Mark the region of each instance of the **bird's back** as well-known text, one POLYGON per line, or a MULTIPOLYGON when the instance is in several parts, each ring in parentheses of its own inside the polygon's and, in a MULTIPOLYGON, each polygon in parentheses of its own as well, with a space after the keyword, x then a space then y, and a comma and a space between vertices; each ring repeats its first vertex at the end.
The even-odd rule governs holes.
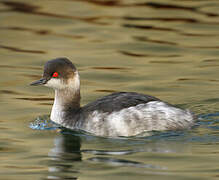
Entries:
POLYGON ((163 130, 182 129, 191 126, 193 123, 193 115, 189 111, 180 109, 166 103, 152 96, 130 92, 119 92, 106 96, 84 106, 81 110, 81 122, 83 121, 81 128, 86 131, 102 136, 133 136, 141 133, 145 131, 159 130, 163 130))

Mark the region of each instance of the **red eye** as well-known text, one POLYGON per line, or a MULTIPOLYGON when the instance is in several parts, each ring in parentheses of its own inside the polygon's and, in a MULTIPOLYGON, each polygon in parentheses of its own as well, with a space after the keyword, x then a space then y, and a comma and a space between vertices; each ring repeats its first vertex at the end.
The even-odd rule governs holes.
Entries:
POLYGON ((54 72, 52 76, 52 77, 56 77, 54 78, 58 77, 58 73, 56 72, 54 72))

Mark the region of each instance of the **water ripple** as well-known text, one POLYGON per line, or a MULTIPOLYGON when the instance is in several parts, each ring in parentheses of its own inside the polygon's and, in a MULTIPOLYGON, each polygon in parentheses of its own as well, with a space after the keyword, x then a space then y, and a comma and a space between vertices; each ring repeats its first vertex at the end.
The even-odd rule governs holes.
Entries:
POLYGON ((11 27, 0 27, 0 29, 5 30, 21 31, 25 31, 34 33, 40 35, 53 35, 59 37, 69 38, 76 39, 83 39, 84 37, 80 35, 76 35, 66 34, 53 32, 52 30, 42 29, 38 30, 40 29, 34 29, 25 27, 13 26, 11 27))
POLYGON ((47 98, 43 97, 39 98, 31 98, 33 97, 29 98, 23 98, 25 97, 21 98, 14 98, 20 100, 34 101, 52 101, 55 99, 53 98, 47 98))
POLYGON ((56 130, 60 128, 61 127, 49 119, 49 116, 45 115, 46 116, 41 116, 36 118, 33 123, 32 121, 29 126, 31 129, 38 130, 56 130))
POLYGON ((107 157, 93 157, 88 159, 90 161, 102 163, 102 162, 105 163, 115 166, 126 166, 139 168, 143 168, 158 169, 163 169, 161 170, 167 169, 166 167, 162 167, 160 166, 148 164, 142 163, 135 161, 128 160, 122 159, 113 158, 107 157))
MULTIPOLYGON (((174 57, 179 57, 182 55, 174 54, 163 55, 151 54, 141 54, 127 51, 121 50, 118 51, 118 52, 124 55, 136 57, 167 57, 172 58, 170 57, 176 58, 174 57)), ((165 63, 162 61, 156 60, 158 61, 150 61, 153 62, 161 62, 165 63)), ((175 61, 173 62, 177 63, 179 62, 175 61)))
POLYGON ((69 19, 80 20, 89 23, 104 25, 108 24, 106 23, 98 22, 96 21, 100 19, 100 17, 87 17, 83 18, 79 16, 78 17, 69 15, 64 15, 53 13, 39 11, 39 10, 41 7, 39 6, 31 5, 27 3, 20 2, 16 2, 9 1, 5 2, 1 2, 4 4, 10 7, 11 7, 11 11, 21 12, 30 14, 34 14, 36 15, 52 17, 64 19, 69 19))
POLYGON ((118 150, 114 151, 100 150, 81 150, 81 152, 86 153, 92 154, 95 155, 125 155, 132 154, 138 152, 142 152, 139 150, 140 151, 134 150, 118 150))
POLYGON ((130 24, 124 24, 121 26, 128 28, 133 28, 146 30, 161 31, 176 32, 180 32, 180 31, 175 29, 162 27, 158 27, 150 25, 144 25, 130 24))
POLYGON ((22 52, 29 53, 44 54, 46 54, 46 52, 41 50, 33 50, 23 49, 16 47, 1 45, 0 44, 0 48, 9 50, 17 52, 20 52, 24 53, 22 52))

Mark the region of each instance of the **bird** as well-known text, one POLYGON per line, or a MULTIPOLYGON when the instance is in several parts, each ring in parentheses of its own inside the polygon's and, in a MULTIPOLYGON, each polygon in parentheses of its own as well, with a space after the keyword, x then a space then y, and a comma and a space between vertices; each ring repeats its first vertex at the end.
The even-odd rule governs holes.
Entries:
POLYGON ((96 136, 111 137, 123 137, 136 136, 143 133, 153 131, 181 130, 190 128, 194 125, 195 119, 195 115, 190 110, 186 109, 185 110, 177 107, 152 96, 135 92, 116 92, 100 98, 83 106, 80 105, 80 101, 81 97, 80 92, 80 76, 74 64, 67 58, 63 57, 59 57, 46 62, 44 66, 44 71, 41 79, 33 82, 30 85, 34 86, 39 85, 43 85, 55 89, 55 97, 50 116, 50 120, 66 128, 74 130, 81 130, 92 134, 96 136))

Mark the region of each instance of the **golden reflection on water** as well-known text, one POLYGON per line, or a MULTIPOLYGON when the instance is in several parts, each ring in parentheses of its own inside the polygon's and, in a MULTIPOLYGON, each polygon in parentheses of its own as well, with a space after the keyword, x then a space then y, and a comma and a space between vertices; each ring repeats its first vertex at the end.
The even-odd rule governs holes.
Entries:
POLYGON ((188 132, 173 133, 157 135, 145 140, 120 140, 104 139, 85 135, 75 136, 58 132, 53 130, 38 131, 29 128, 29 124, 37 117, 50 113, 53 96, 52 90, 43 87, 35 89, 28 84, 41 76, 43 64, 50 59, 64 56, 70 58, 76 65, 80 72, 82 85, 82 104, 85 104, 101 96, 118 91, 134 91, 150 94, 173 104, 192 109, 197 114, 218 113, 219 65, 219 5, 218 1, 172 0, 163 1, 157 0, 153 1, 143 0, 139 1, 125 0, 55 0, 51 1, 47 0, 30 1, 26 0, 2 0, 0 4, 1 23, 0 28, 0 99, 0 112, 1 116, 0 123, 1 134, 0 143, 0 150, 2 154, 0 169, 0 179, 31 179, 34 175, 38 179, 71 179, 97 179, 110 178, 119 179, 123 177, 133 179, 151 178, 156 179, 216 179, 218 175, 218 124, 217 115, 210 120, 203 119, 200 126, 188 132))

